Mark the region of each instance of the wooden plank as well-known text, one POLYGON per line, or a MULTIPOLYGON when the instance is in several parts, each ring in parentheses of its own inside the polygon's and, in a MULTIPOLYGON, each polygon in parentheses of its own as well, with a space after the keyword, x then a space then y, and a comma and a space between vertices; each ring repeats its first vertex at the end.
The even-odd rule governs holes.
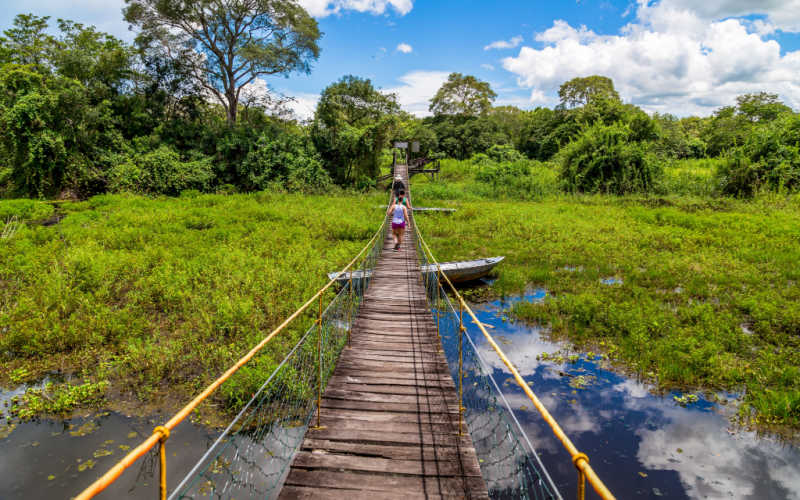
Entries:
POLYGON ((438 423, 400 422, 388 422, 370 419, 357 419, 341 418, 335 417, 326 413, 321 420, 321 425, 337 430, 358 430, 382 433, 383 432, 414 433, 430 433, 456 435, 458 434, 458 424, 450 422, 438 423))
POLYGON ((367 457, 351 455, 334 455, 326 453, 312 453, 305 451, 300 451, 295 455, 294 466, 300 468, 318 468, 338 470, 344 470, 427 476, 467 476, 480 477, 480 469, 476 467, 463 470, 459 461, 451 460, 436 460, 426 461, 395 459, 387 459, 375 457, 367 457))
POLYGON ((308 438, 321 440, 348 441, 366 444, 413 446, 417 447, 424 446, 455 447, 461 439, 463 445, 472 446, 471 441, 464 441, 464 436, 460 437, 456 435, 436 433, 417 433, 383 432, 377 433, 368 431, 345 429, 340 430, 327 428, 323 429, 310 429, 307 434, 308 438))
MULTIPOLYGON (((332 488, 288 485, 278 498, 285 499, 295 499, 304 500, 308 499, 331 500, 340 500, 343 498, 350 500, 376 500, 376 493, 368 490, 332 488)), ((421 485, 420 492, 414 494, 406 493, 382 492, 378 495, 380 499, 387 500, 422 500, 461 499, 465 498, 463 491, 461 493, 441 494, 425 493, 421 485)), ((488 496, 482 496, 476 497, 471 495, 469 498, 488 498, 488 496)))
POLYGON ((306 438, 300 448, 306 451, 323 450, 336 454, 348 454, 362 456, 370 456, 388 459, 396 459, 426 461, 448 459, 455 460, 476 458, 475 449, 470 447, 447 446, 426 446, 422 447, 390 444, 369 444, 310 438, 306 438))
POLYGON ((434 413, 459 413, 458 405, 448 404, 433 404, 429 402, 423 405, 403 403, 379 403, 372 401, 362 401, 343 399, 335 399, 323 397, 321 402, 323 409, 328 408, 333 408, 355 410, 367 410, 396 412, 417 413, 423 412, 434 413))
POLYGON ((353 401, 358 401, 382 403, 402 403, 422 405, 430 403, 439 404, 443 402, 451 404, 457 405, 457 399, 454 393, 447 394, 423 396, 388 394, 383 394, 367 392, 359 392, 339 389, 337 388, 329 389, 324 392, 324 397, 328 399, 343 399, 353 401))
POLYGON ((377 386, 391 385, 397 387, 416 388, 433 388, 447 390, 455 390, 455 383, 451 380, 447 380, 448 375, 434 374, 428 377, 412 377, 414 378, 403 377, 399 378, 390 373, 383 373, 381 377, 375 377, 372 372, 359 372, 349 371, 346 373, 342 373, 331 379, 331 383, 342 384, 342 388, 347 384, 359 384, 377 386))
POLYGON ((409 395, 416 395, 425 396, 445 393, 452 394, 454 386, 413 386, 405 385, 383 384, 338 384, 337 387, 349 391, 368 392, 386 394, 409 395))
POLYGON ((363 410, 354 410, 334 409, 328 408, 324 414, 336 418, 348 418, 354 420, 366 420, 390 422, 431 423, 455 423, 457 426, 458 418, 458 414, 438 413, 413 413, 363 410))
MULTIPOLYGON (((324 488, 346 490, 358 485, 361 490, 381 492, 380 498, 392 498, 384 495, 387 491, 389 495, 396 494, 402 494, 404 499, 423 498, 439 498, 443 495, 450 497, 463 498, 464 486, 480 487, 473 478, 433 478, 421 476, 407 476, 330 471, 311 471, 303 469, 292 470, 285 484, 294 485, 314 484, 319 488, 324 488)), ((373 493, 372 500, 377 500, 373 493)))

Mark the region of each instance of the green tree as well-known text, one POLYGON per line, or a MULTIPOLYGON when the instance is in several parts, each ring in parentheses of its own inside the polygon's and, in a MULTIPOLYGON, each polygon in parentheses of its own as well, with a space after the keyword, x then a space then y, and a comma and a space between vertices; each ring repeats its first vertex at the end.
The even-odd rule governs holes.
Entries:
POLYGON ((15 17, 12 28, 4 31, 4 37, 0 37, 0 45, 3 49, 0 53, 0 63, 5 61, 23 65, 35 65, 40 71, 45 68, 55 41, 53 37, 46 33, 49 17, 39 17, 32 14, 20 14, 15 17))
POLYGON ((484 153, 492 146, 496 144, 508 144, 511 140, 500 128, 498 124, 487 115, 474 116, 458 115, 438 115, 425 120, 437 134, 439 151, 449 157, 459 159, 466 159, 477 153, 484 153))
POLYGON ((103 181, 96 167, 96 161, 103 152, 114 149, 119 141, 107 106, 91 108, 85 87, 75 80, 61 77, 50 78, 33 71, 34 66, 7 64, 0 68, 0 147, 3 156, 12 168, 12 177, 15 187, 22 194, 41 197, 53 195, 66 188, 83 193, 95 191, 103 181))
POLYGON ((111 35, 97 31, 92 25, 88 27, 71 21, 59 19, 58 24, 61 34, 54 46, 52 57, 52 62, 59 75, 77 80, 87 87, 91 100, 95 102, 121 93, 134 76, 135 50, 120 40, 111 35))
POLYGON ((200 0, 189 2, 176 2, 160 0, 126 0, 125 20, 141 29, 141 36, 169 48, 168 53, 190 68, 192 76, 225 107, 228 124, 236 123, 240 95, 243 88, 257 78, 270 75, 287 75, 295 71, 310 73, 311 63, 319 57, 318 41, 321 35, 316 21, 295 0, 200 0))
POLYGON ((527 112, 515 106, 497 106, 492 108, 488 113, 489 119, 497 125, 498 129, 502 131, 508 138, 510 143, 519 149, 523 128, 526 122, 527 112))
POLYGON ((620 101, 619 95, 615 89, 613 82, 610 78, 604 76, 595 75, 586 77, 577 77, 570 80, 561 85, 558 92, 561 106, 568 109, 587 105, 593 100, 599 98, 604 98, 616 101, 620 101))
POLYGON ((705 125, 702 134, 702 138, 707 145, 707 154, 711 157, 716 157, 729 150, 744 143, 753 126, 752 122, 742 115, 738 114, 736 108, 732 106, 725 106, 715 111, 711 118, 705 121, 705 125))
POLYGON ((491 107, 492 103, 496 97, 496 93, 491 88, 488 82, 482 81, 473 76, 459 73, 451 73, 430 102, 429 110, 436 115, 455 115, 476 116, 486 113, 491 107))
POLYGON ((363 178, 374 179, 378 176, 380 152, 383 148, 388 146, 388 140, 394 133, 400 110, 395 94, 385 94, 375 89, 370 80, 348 75, 337 82, 330 85, 322 91, 311 128, 311 135, 317 150, 322 157, 326 168, 339 184, 354 183, 363 178))
POLYGON ((773 120, 785 113, 791 113, 791 109, 780 101, 777 94, 763 92, 746 94, 737 97, 737 113, 743 116, 751 122, 764 122, 773 120))

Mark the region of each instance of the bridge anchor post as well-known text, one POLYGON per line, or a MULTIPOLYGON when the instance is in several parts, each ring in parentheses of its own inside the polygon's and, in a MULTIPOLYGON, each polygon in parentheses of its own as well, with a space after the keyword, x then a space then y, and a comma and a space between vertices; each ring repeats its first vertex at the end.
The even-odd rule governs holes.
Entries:
POLYGON ((319 299, 318 320, 317 318, 318 330, 318 385, 317 408, 317 419, 316 426, 314 426, 310 429, 317 430, 325 429, 320 423, 321 421, 321 405, 322 383, 322 337, 323 333, 322 310, 322 294, 320 294, 319 299))
POLYGON ((352 277, 353 271, 351 268, 349 276, 349 290, 348 313, 348 323, 347 342, 349 348, 351 345, 352 317, 353 301, 353 286, 352 277))
POLYGON ((463 336, 466 330, 466 329, 463 325, 463 314, 464 306, 463 299, 459 298, 459 366, 459 436, 463 436, 463 413, 465 409, 463 405, 463 336))

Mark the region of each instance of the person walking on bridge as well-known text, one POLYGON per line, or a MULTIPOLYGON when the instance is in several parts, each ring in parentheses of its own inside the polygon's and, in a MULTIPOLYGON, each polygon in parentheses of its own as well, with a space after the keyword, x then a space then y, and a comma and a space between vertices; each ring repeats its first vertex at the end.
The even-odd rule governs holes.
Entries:
POLYGON ((405 192, 401 190, 394 202, 389 208, 386 215, 391 215, 392 219, 392 229, 393 239, 395 243, 394 248, 395 252, 399 250, 408 218, 408 210, 404 204, 405 192))

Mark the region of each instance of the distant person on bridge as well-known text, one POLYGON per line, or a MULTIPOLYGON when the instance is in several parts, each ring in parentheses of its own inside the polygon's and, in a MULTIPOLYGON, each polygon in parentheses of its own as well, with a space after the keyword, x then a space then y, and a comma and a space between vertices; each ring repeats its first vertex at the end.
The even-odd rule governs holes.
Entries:
POLYGON ((387 215, 391 213, 392 219, 392 228, 393 238, 395 243, 394 250, 398 251, 400 247, 408 218, 408 211, 404 203, 405 194, 404 190, 400 190, 397 197, 394 202, 389 208, 387 215))
POLYGON ((404 193, 404 189, 405 187, 402 181, 402 178, 398 176, 395 178, 393 186, 394 186, 394 195, 395 203, 400 203, 409 209, 413 209, 410 204, 410 200, 406 197, 401 198, 401 193, 404 193))

